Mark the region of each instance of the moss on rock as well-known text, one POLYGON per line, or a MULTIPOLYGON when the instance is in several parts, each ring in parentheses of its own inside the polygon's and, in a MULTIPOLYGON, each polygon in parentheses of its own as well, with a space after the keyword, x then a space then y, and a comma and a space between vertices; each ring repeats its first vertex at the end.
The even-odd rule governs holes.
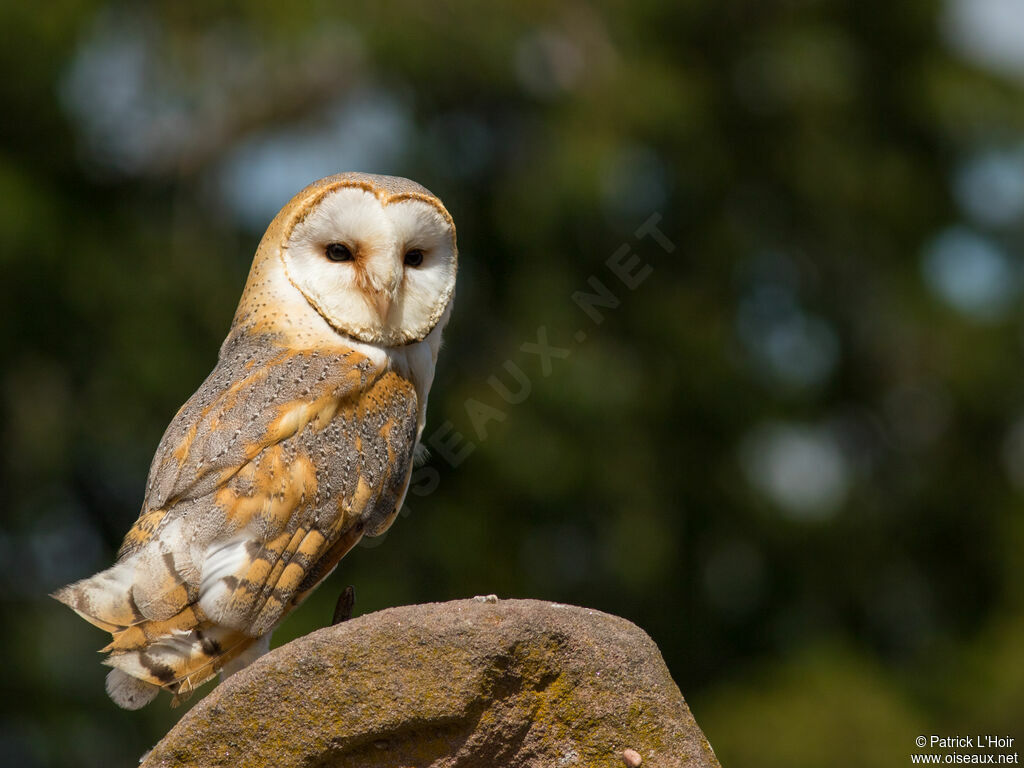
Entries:
POLYGON ((507 600, 494 603, 467 600, 389 609, 315 632, 285 645, 223 683, 183 717, 145 759, 144 768, 180 766, 297 766, 324 768, 448 768, 476 766, 623 766, 622 750, 634 749, 649 766, 718 766, 718 762, 671 677, 655 644, 643 631, 624 619, 588 609, 532 600, 507 600))

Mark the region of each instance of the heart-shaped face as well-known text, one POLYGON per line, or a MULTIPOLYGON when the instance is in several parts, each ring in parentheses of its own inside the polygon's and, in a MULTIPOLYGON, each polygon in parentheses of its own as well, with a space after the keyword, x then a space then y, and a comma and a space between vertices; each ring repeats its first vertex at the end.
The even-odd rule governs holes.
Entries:
POLYGON ((407 180, 389 179, 388 188, 371 181, 380 177, 351 176, 332 185, 327 185, 300 210, 279 252, 289 281, 335 330, 363 342, 391 346, 403 345, 423 340, 438 323, 453 297, 457 268, 457 250, 453 222, 439 199, 407 180), (402 185, 404 181, 410 190, 400 192, 402 185))

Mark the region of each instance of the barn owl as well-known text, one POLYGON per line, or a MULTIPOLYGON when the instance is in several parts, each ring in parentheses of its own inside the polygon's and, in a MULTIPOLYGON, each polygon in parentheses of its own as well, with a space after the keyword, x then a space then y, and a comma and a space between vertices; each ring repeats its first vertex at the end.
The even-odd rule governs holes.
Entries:
POLYGON ((296 195, 272 221, 257 250, 243 294, 214 370, 175 416, 159 444, 150 469, 142 510, 111 568, 61 589, 53 596, 111 635, 106 691, 121 708, 140 709, 165 688, 176 702, 219 672, 233 673, 267 650, 272 629, 320 583, 362 536, 380 535, 391 525, 407 490, 441 340, 452 306, 458 262, 454 223, 439 199, 420 185, 402 178, 351 173, 320 179, 296 195))

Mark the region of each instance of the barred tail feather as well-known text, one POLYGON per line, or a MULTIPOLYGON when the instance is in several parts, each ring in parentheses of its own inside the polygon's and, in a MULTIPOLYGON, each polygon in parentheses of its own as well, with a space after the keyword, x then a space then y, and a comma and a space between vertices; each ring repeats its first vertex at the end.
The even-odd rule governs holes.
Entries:
POLYGON ((133 583, 136 569, 134 560, 126 560, 89 578, 76 582, 53 593, 53 597, 71 608, 83 618, 96 626, 109 632, 114 632, 142 621, 142 616, 132 596, 133 583))
MULTIPOLYGON (((161 636, 142 647, 130 650, 114 650, 104 663, 143 684, 165 689, 176 695, 174 704, 184 699, 196 688, 213 678, 223 666, 245 652, 257 639, 232 629, 215 625, 208 621, 188 630, 172 630, 169 634, 161 636)), ((116 703, 120 703, 119 699, 112 695, 116 703)))
POLYGON ((162 688, 174 694, 172 705, 182 701, 196 688, 214 677, 222 667, 245 653, 259 638, 215 623, 206 616, 198 603, 189 603, 183 582, 171 579, 172 569, 167 567, 161 581, 148 590, 140 590, 147 582, 137 578, 139 568, 152 565, 139 559, 142 553, 94 576, 65 587, 53 594, 54 598, 67 605, 89 622, 111 634, 113 640, 102 650, 111 653, 104 663, 114 668, 107 676, 106 692, 117 705, 127 709, 138 709, 151 702, 162 688), (186 602, 175 615, 167 616, 172 604, 186 602), (137 595, 148 605, 160 606, 158 611, 141 608, 137 595), (160 594, 173 598, 144 600, 147 596, 160 594))

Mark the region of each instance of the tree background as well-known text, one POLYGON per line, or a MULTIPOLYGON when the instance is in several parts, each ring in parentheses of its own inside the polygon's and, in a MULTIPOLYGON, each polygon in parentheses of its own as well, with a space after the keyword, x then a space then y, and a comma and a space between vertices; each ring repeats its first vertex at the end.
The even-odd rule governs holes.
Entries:
POLYGON ((24 766, 128 766, 181 716, 162 699, 138 714, 118 710, 103 695, 102 635, 45 595, 107 565, 138 510, 149 461, 166 423, 212 368, 264 225, 308 181, 345 169, 414 177, 441 196, 457 222, 462 260, 457 302, 430 403, 428 434, 443 425, 475 448, 455 463, 435 449, 424 488, 386 537, 354 550, 317 594, 276 633, 275 645, 327 623, 339 589, 355 584, 358 611, 489 593, 581 604, 628 617, 651 634, 725 766, 906 765, 917 734, 994 733, 1024 738, 1024 315, 1021 311, 1024 188, 1024 16, 1013 0, 577 2, 379 2, 367 8, 273 2, 143 3, 60 0, 41 6, 4 0, 0 132, 0 247, 3 355, 0 562, 5 676, 0 741, 5 764, 24 766), (621 302, 596 325, 571 298, 597 278, 621 302), (625 243, 650 275, 632 291, 606 264, 625 243), (491 376, 513 387, 508 360, 529 378, 529 396, 511 405, 496 395, 491 376), (541 329, 567 355, 544 362, 527 348, 541 329), (633 233, 654 214, 673 251, 633 233))

